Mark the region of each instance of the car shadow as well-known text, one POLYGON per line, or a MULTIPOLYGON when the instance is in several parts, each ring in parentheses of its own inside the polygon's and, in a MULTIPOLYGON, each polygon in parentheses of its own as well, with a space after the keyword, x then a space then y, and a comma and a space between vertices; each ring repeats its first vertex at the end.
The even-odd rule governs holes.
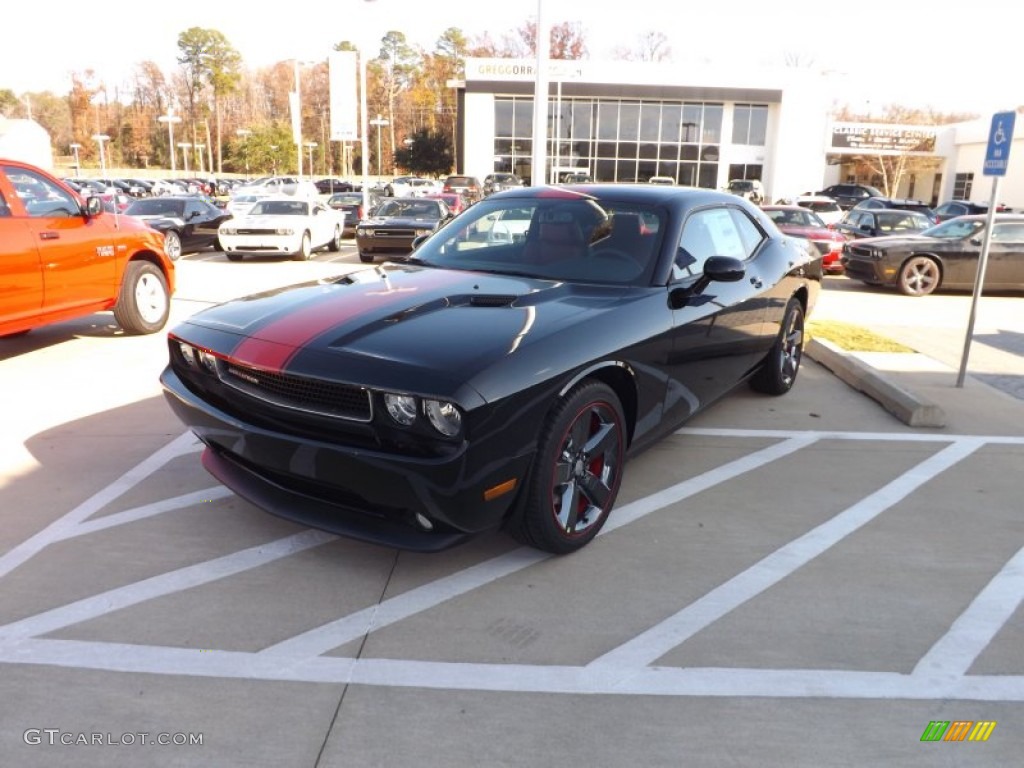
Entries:
POLYGON ((115 321, 111 312, 99 312, 92 315, 39 327, 21 335, 0 339, 0 360, 6 360, 31 352, 59 345, 78 338, 110 338, 128 336, 115 321))

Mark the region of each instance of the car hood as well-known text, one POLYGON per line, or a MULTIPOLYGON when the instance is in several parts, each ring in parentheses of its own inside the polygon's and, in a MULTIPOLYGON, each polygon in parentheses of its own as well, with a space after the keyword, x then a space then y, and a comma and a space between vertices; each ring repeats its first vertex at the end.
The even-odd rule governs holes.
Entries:
POLYGON ((851 243, 862 247, 870 246, 882 250, 897 250, 917 248, 926 243, 939 244, 949 241, 921 235, 909 235, 907 236, 886 236, 857 239, 851 243))
POLYGON ((275 228, 280 227, 288 222, 304 222, 310 217, 299 215, 282 215, 274 214, 272 215, 248 215, 236 216, 230 220, 230 227, 263 228, 275 228))
POLYGON ((360 223, 367 226, 378 226, 412 228, 436 228, 439 223, 439 219, 429 219, 410 217, 371 217, 360 223))
POLYGON ((363 386, 416 392, 455 393, 480 372, 561 332, 586 314, 588 321, 621 301, 624 289, 595 288, 528 278, 428 268, 409 264, 392 264, 357 271, 339 278, 290 287, 232 301, 194 315, 173 334, 255 368, 352 382, 363 386))

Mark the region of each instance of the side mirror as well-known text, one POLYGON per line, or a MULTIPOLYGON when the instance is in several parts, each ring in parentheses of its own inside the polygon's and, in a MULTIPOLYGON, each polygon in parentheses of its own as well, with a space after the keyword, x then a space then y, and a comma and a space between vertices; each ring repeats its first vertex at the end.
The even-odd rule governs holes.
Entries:
POLYGON ((712 256, 707 259, 704 266, 704 277, 710 282, 737 282, 745 276, 745 266, 739 259, 723 256, 712 256))
POLYGON ((85 199, 85 215, 91 218, 99 215, 102 211, 102 201, 99 196, 91 195, 85 199))

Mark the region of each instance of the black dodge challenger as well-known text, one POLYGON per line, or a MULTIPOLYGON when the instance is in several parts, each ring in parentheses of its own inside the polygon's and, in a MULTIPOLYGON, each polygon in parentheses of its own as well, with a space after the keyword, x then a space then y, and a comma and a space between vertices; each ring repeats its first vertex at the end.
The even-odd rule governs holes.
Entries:
POLYGON ((206 445, 202 463, 218 480, 257 506, 293 521, 367 541, 419 551, 440 550, 479 532, 502 526, 529 545, 560 554, 577 550, 595 537, 613 509, 626 460, 744 381, 766 394, 783 394, 793 386, 801 360, 804 322, 821 288, 820 257, 805 240, 783 236, 760 210, 735 195, 683 187, 590 184, 516 189, 491 195, 428 237, 402 260, 238 300, 198 313, 169 333, 170 362, 161 377, 169 405, 206 445))

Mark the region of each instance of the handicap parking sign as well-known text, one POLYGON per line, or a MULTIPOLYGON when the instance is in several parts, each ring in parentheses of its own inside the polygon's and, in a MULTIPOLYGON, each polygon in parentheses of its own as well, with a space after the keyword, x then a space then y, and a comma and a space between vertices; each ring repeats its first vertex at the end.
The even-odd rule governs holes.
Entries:
POLYGON ((1005 176, 1012 142, 1015 119, 1015 112, 1001 112, 993 115, 989 135, 983 170, 984 175, 991 176, 1005 176))

